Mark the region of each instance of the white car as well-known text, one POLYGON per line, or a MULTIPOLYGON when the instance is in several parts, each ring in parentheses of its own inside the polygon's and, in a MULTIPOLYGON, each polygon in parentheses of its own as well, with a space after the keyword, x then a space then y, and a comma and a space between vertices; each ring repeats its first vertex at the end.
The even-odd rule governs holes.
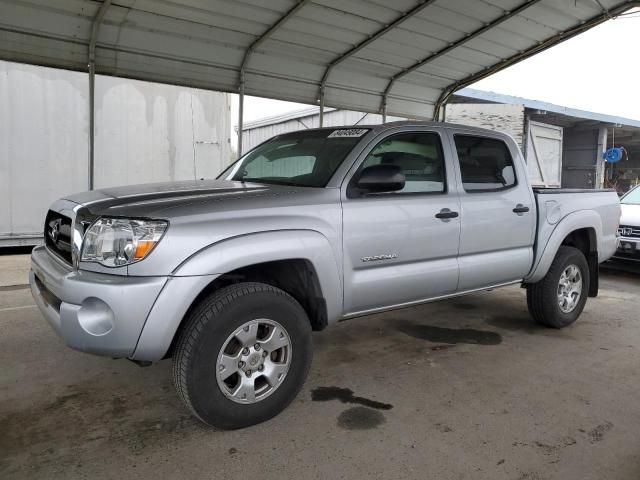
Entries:
POLYGON ((640 261, 640 184, 625 194, 620 200, 622 214, 621 212, 620 226, 618 231, 619 235, 618 248, 616 254, 616 258, 630 259, 640 261))

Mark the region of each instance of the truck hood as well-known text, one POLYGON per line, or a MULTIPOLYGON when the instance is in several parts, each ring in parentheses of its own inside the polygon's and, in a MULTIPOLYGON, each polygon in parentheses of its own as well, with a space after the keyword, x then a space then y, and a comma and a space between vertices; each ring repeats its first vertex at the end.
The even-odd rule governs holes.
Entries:
POLYGON ((640 205, 632 204, 627 204, 621 203, 621 214, 620 225, 624 225, 636 227, 640 227, 640 205))
POLYGON ((243 207, 262 208, 275 204, 289 203, 306 203, 299 197, 322 189, 238 182, 222 180, 200 180, 190 181, 167 182, 107 188, 69 195, 65 199, 87 207, 92 213, 101 215, 138 216, 149 217, 153 216, 168 217, 192 212, 195 205, 202 209, 212 210, 227 209, 234 204, 242 203, 243 207))

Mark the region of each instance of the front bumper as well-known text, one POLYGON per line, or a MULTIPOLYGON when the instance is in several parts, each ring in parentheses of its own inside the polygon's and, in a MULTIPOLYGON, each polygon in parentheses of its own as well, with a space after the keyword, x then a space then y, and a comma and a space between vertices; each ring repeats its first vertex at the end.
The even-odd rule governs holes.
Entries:
POLYGON ((148 315, 168 279, 164 277, 133 277, 74 270, 52 254, 44 247, 36 247, 32 253, 32 266, 29 276, 31 291, 37 306, 58 335, 62 338, 69 347, 85 352, 117 358, 130 357, 134 351, 148 315))
POLYGON ((624 237, 618 237, 618 243, 616 252, 613 257, 619 258, 636 260, 640 260, 640 238, 624 237))

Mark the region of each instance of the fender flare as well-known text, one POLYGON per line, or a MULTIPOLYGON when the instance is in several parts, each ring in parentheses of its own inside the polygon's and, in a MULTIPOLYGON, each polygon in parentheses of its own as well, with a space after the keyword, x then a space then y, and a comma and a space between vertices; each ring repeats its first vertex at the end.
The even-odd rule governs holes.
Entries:
POLYGON ((313 266, 318 277, 322 293, 326 300, 329 319, 336 318, 342 314, 342 269, 335 256, 329 240, 322 234, 314 230, 276 230, 242 235, 228 238, 204 248, 186 260, 173 271, 172 276, 219 275, 247 266, 273 261, 295 259, 308 260, 313 266))
MULTIPOLYGON (((580 210, 569 214, 562 219, 555 227, 550 234, 546 243, 541 249, 537 251, 533 267, 529 274, 524 278, 524 283, 535 283, 542 279, 547 273, 555 257, 557 252, 563 241, 568 235, 577 230, 588 228, 595 231, 596 238, 596 242, 600 242, 602 238, 602 223, 598 214, 592 210, 580 210)), ((599 245, 595 246, 599 251, 599 245)))
POLYGON ((278 230, 246 234, 228 238, 205 247, 188 258, 173 271, 150 312, 140 335, 136 349, 131 359, 147 361, 155 361, 164 357, 185 315, 199 294, 218 277, 239 268, 261 263, 280 260, 301 259, 308 260, 314 268, 326 303, 328 322, 333 322, 341 317, 343 305, 342 270, 329 241, 323 234, 313 230, 278 230))

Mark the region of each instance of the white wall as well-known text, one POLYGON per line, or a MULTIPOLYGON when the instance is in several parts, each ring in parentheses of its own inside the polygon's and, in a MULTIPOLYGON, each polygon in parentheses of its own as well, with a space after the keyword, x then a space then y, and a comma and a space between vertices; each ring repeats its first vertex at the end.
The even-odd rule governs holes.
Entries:
POLYGON ((5 62, 0 62, 0 242, 5 235, 33 234, 43 229, 45 213, 49 204, 63 194, 86 189, 87 183, 88 119, 87 76, 77 73, 5 62))
POLYGON ((203 90, 182 88, 169 85, 128 80, 114 77, 98 77, 96 83, 96 115, 95 182, 96 188, 127 184, 215 177, 230 161, 230 104, 228 95, 203 90))
MULTIPOLYGON (((0 246, 15 242, 17 236, 40 236, 48 206, 55 200, 69 193, 86 190, 88 185, 88 74, 0 61, 0 246)), ((119 185, 160 181, 215 177, 231 160, 230 139, 230 102, 227 94, 117 78, 98 76, 96 80, 95 188, 119 185)))

